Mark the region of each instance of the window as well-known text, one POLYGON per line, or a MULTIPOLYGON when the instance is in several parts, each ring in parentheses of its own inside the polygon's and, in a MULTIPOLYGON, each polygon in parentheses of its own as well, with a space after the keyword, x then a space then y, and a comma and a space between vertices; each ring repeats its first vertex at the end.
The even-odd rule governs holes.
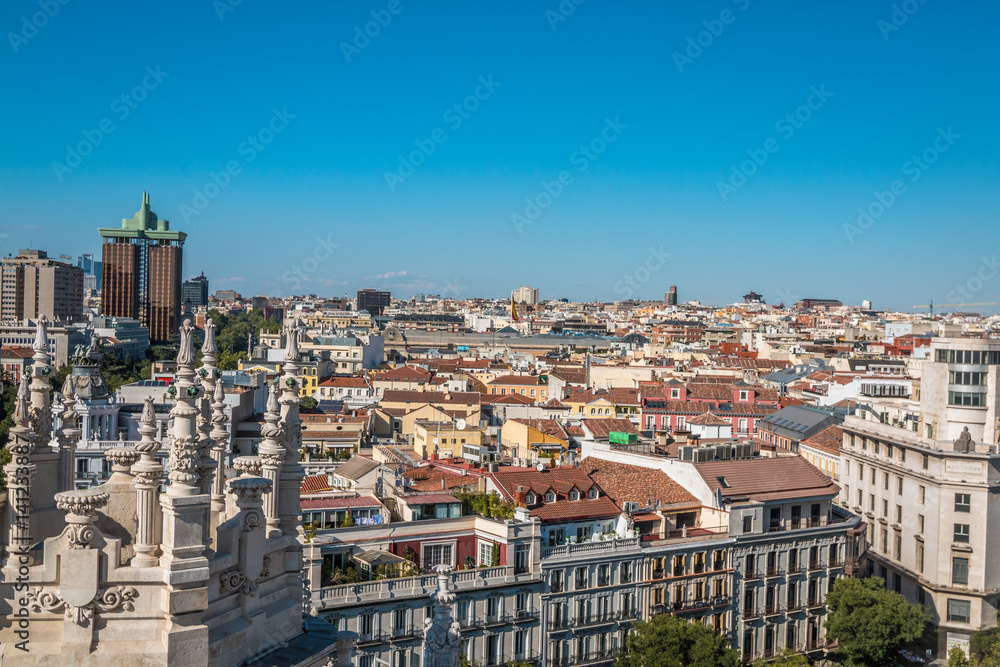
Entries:
POLYGON ((748 533, 752 532, 753 526, 753 515, 743 515, 743 533, 748 533))
POLYGON ((968 585, 968 574, 969 562, 968 558, 952 557, 952 585, 968 585))
POLYGON ((897 561, 901 559, 902 539, 901 534, 896 533, 894 537, 894 549, 893 556, 897 561))
POLYGON ((927 470, 929 465, 929 458, 927 454, 922 454, 922 469, 927 470))
POLYGON ((916 567, 918 572, 922 574, 924 567, 924 543, 920 540, 916 540, 916 567))
POLYGON ((550 503, 551 503, 555 502, 556 498, 555 493, 551 491, 550 491, 545 494, 545 502, 550 503))
POLYGON ((477 564, 480 566, 492 566, 493 562, 493 542, 481 541, 479 543, 479 559, 477 564))
POLYGON ((363 638, 373 636, 374 620, 374 614, 370 613, 360 615, 358 627, 359 633, 363 638))
POLYGON ((870 483, 873 485, 877 484, 876 483, 876 471, 873 467, 870 470, 870 483))
POLYGON ((453 555, 453 544, 425 544, 423 548, 422 568, 428 569, 439 564, 454 566, 453 555))
POLYGON ((864 475, 864 465, 863 463, 859 463, 858 468, 858 478, 863 481, 864 475))
POLYGON ((955 511, 958 512, 969 513, 971 510, 971 494, 956 493, 955 496, 955 511))
POLYGON ((919 488, 919 500, 921 504, 924 504, 925 502, 926 495, 926 491, 925 487, 921 485, 919 488))
POLYGON ((954 526, 954 536, 953 538, 954 542, 967 543, 970 541, 969 524, 955 524, 954 526))
POLYGON ((949 405, 962 406, 981 407, 986 405, 986 393, 980 393, 964 392, 948 391, 948 401, 949 405))
POLYGON ((869 511, 874 512, 875 510, 875 498, 874 494, 869 494, 869 511))
POLYGON ((897 494, 903 494, 903 479, 901 476, 897 476, 897 494))
POLYGON ((885 498, 882 501, 882 516, 884 517, 888 517, 888 502, 885 498))
POLYGON ((896 523, 902 523, 902 506, 897 504, 896 507, 896 523))
POLYGON ((526 649, 527 635, 527 630, 520 630, 515 633, 514 640, 514 658, 517 660, 523 660, 526 649))
POLYGON ((578 590, 587 588, 588 582, 588 571, 586 567, 578 567, 575 572, 576 588, 578 590))
POLYGON ((918 532, 923 533, 924 531, 924 515, 920 514, 919 516, 918 514, 918 532))
POLYGON ((971 619, 971 604, 968 600, 948 599, 947 604, 947 620, 956 622, 969 623, 971 619))

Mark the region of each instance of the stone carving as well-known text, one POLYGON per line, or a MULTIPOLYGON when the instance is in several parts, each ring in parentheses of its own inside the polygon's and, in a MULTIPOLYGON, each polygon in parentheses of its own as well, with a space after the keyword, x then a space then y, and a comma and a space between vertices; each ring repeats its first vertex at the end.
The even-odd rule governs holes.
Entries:
POLYGON ((299 360, 299 353, 298 342, 299 330, 296 321, 293 319, 286 320, 283 328, 286 339, 286 346, 283 357, 286 362, 299 360))
POLYGON ((967 426, 965 426, 958 439, 954 441, 954 451, 962 453, 968 453, 974 449, 975 442, 972 439, 967 426))
POLYGON ((236 568, 220 575, 220 592, 223 596, 238 592, 248 595, 256 595, 256 584, 248 580, 244 573, 236 568))
POLYGON ((188 318, 180 328, 180 347, 177 359, 178 366, 185 365, 192 365, 196 362, 193 347, 193 333, 195 329, 188 318))
POLYGON ((218 351, 215 340, 216 326, 214 323, 212 318, 208 318, 204 330, 204 340, 201 350, 204 355, 216 355, 218 351))
POLYGON ((262 461, 260 456, 239 456, 234 461, 234 468, 241 473, 241 476, 250 477, 259 477, 262 473, 262 461))
POLYGON ((33 588, 27 592, 27 597, 31 602, 31 607, 34 612, 39 613, 43 611, 55 613, 63 609, 65 618, 80 626, 86 627, 95 616, 96 612, 107 613, 122 611, 134 611, 133 601, 138 595, 138 590, 130 586, 112 586, 98 593, 90 603, 78 607, 67 604, 57 593, 39 588, 33 588))
POLYGON ((461 645, 460 624, 452 618, 452 605, 456 596, 449 588, 450 575, 452 567, 444 565, 439 565, 434 568, 438 581, 438 589, 430 596, 433 603, 433 617, 426 619, 424 626, 424 642, 423 653, 427 667, 457 667, 459 663, 460 643, 461 645))
POLYGON ((37 322, 36 329, 36 337, 32 347, 35 352, 47 353, 49 350, 49 343, 47 334, 48 319, 44 314, 37 322))
POLYGON ((100 533, 93 525, 97 519, 97 509, 106 506, 110 498, 110 494, 96 487, 92 489, 66 491, 55 494, 56 507, 67 512, 66 518, 67 526, 63 534, 68 538, 69 549, 85 549, 94 548, 90 545, 100 533))
POLYGON ((114 472, 129 472, 129 469, 140 459, 140 452, 134 449, 124 448, 116 448, 105 451, 105 459, 112 463, 112 468, 114 472))
POLYGON ((270 566, 272 561, 270 556, 265 555, 263 558, 263 563, 260 578, 262 579, 270 576, 270 566))

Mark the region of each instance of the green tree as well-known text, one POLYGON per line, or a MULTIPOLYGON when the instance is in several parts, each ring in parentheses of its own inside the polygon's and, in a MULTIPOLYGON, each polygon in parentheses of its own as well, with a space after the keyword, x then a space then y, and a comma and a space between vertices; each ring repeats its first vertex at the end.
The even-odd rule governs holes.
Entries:
POLYGON ((753 662, 753 667, 808 667, 809 663, 807 658, 803 655, 795 652, 788 648, 784 648, 779 654, 777 658, 769 661, 758 659, 753 662))
POLYGON ((948 653, 948 667, 969 667, 969 661, 964 651, 958 646, 953 646, 948 653))
POLYGON ((843 656, 847 665, 854 667, 892 667, 901 661, 900 654, 901 650, 918 648, 929 627, 930 615, 922 605, 910 603, 899 593, 886 591, 883 578, 872 577, 864 579, 842 578, 837 580, 827 598, 829 613, 825 623, 828 638, 839 643, 837 653, 843 656))
POLYGON ((690 622, 671 615, 658 615, 648 622, 638 620, 626 641, 625 651, 617 658, 616 667, 735 667, 740 663, 738 651, 729 648, 727 640, 702 623, 690 622))
POLYGON ((302 397, 300 404, 300 408, 304 410, 315 410, 318 406, 318 401, 314 397, 310 396, 302 397))
POLYGON ((994 627, 978 631, 971 636, 970 643, 970 653, 976 662, 982 661, 990 653, 992 648, 999 643, 1000 635, 1000 627, 994 627))

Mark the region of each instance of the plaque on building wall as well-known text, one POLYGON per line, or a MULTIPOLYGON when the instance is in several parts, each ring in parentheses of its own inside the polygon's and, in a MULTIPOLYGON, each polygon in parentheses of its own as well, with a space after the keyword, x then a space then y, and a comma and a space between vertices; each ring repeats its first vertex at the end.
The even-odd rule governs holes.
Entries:
POLYGON ((945 461, 945 472, 950 473, 983 474, 983 463, 974 461, 950 460, 945 461))

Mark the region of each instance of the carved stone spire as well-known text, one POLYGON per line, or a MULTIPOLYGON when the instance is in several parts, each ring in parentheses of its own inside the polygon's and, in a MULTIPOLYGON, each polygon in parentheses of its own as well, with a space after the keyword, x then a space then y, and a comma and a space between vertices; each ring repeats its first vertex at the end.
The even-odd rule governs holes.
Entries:
POLYGON ((295 320, 291 318, 284 323, 284 332, 286 339, 286 345, 283 358, 285 362, 298 362, 300 356, 298 344, 299 329, 295 320))
POLYGON ((75 461, 76 447, 81 436, 79 425, 80 418, 74 407, 77 403, 74 388, 73 375, 68 375, 61 390, 63 410, 60 415, 62 425, 57 435, 57 439, 60 445, 59 480, 58 489, 62 491, 73 489, 75 485, 75 461))
POLYGON ((439 565, 434 568, 438 581, 438 589, 430 595, 433 605, 433 617, 425 620, 423 653, 426 667, 458 667, 461 641, 460 626, 453 618, 452 608, 456 595, 449 588, 451 566, 439 565))
POLYGON ((222 379, 217 378, 211 404, 212 411, 211 420, 212 425, 211 436, 213 442, 212 456, 216 466, 211 491, 212 502, 213 520, 217 520, 226 509, 224 475, 228 446, 230 438, 227 423, 224 385, 222 379))
POLYGON ((40 352, 49 353, 49 343, 47 333, 48 320, 46 316, 44 314, 38 321, 36 327, 36 336, 32 348, 35 352, 40 352))
POLYGON ((280 522, 278 517, 279 473, 285 457, 285 451, 281 443, 284 438, 284 432, 279 422, 281 418, 279 410, 278 391, 277 386, 272 383, 269 387, 269 393, 264 416, 265 423, 261 427, 262 440, 259 451, 264 477, 272 482, 272 487, 264 499, 264 512, 266 517, 268 532, 278 528, 280 522))
POLYGON ((155 458, 155 454, 160 448, 160 443, 153 438, 157 431, 153 396, 148 396, 145 401, 138 428, 141 438, 134 448, 140 453, 141 459, 132 466, 133 481, 137 495, 137 530, 134 556, 131 564, 135 567, 151 567, 157 565, 158 559, 160 536, 158 516, 159 510, 159 485, 163 467, 155 458))
POLYGON ((203 354, 203 358, 210 355, 214 358, 218 352, 215 339, 216 327, 212 318, 208 318, 205 327, 203 344, 201 350, 203 354))

